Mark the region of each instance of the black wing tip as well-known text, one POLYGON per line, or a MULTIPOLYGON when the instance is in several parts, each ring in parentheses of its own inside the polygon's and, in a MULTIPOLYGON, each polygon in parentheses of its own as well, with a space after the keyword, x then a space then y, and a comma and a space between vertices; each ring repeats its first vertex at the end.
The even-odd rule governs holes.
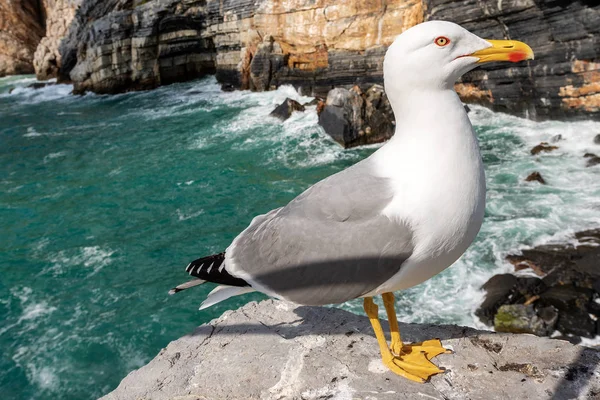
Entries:
POLYGON ((207 281, 219 284, 242 287, 246 286, 250 286, 247 282, 240 278, 237 278, 231 275, 226 269, 223 264, 225 261, 225 252, 220 253, 198 259, 191 262, 186 268, 186 272, 191 276, 207 281))

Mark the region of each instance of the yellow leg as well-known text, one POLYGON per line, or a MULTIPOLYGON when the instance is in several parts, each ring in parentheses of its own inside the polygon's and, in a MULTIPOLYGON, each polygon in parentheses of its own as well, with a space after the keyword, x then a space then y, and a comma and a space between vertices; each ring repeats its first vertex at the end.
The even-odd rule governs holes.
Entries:
POLYGON ((393 354, 387 344, 384 333, 378 318, 378 308, 371 297, 364 298, 364 308, 366 313, 369 318, 376 336, 379 345, 383 363, 393 372, 408 379, 421 383, 425 382, 433 375, 444 372, 428 360, 438 355, 449 351, 443 348, 439 340, 431 340, 416 344, 410 345, 404 345, 401 341, 394 309, 393 300, 393 295, 390 293, 384 297, 384 302, 390 321, 392 340, 392 345, 399 349, 398 354, 393 354), (390 317, 390 311, 392 312, 394 318, 390 317))
POLYGON ((405 345, 401 340, 395 307, 395 301, 394 294, 390 292, 381 294, 386 311, 390 328, 391 340, 390 349, 395 355, 400 356, 403 354, 407 354, 412 352, 414 347, 418 347, 420 351, 425 352, 426 357, 429 361, 436 356, 442 354, 449 354, 452 352, 444 348, 439 339, 432 339, 419 343, 415 343, 411 345, 405 345))

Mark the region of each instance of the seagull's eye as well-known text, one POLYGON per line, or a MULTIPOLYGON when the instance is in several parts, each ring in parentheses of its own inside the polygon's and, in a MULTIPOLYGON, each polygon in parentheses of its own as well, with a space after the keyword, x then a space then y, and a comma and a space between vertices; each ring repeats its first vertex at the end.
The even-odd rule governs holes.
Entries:
POLYGON ((450 41, 447 37, 441 36, 439 37, 437 37, 434 41, 435 44, 441 47, 448 45, 450 42, 450 41))

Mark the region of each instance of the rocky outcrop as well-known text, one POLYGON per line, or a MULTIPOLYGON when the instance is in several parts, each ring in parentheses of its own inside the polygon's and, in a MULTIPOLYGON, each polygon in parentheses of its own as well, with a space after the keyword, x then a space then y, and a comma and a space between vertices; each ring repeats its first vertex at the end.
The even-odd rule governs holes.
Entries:
POLYGON ((350 89, 338 88, 331 90, 328 94, 324 107, 319 113, 319 123, 334 140, 346 148, 362 145, 382 142, 392 137, 394 133, 395 122, 393 111, 381 85, 373 85, 364 94, 358 85, 350 89))
POLYGON ((60 43, 67 34, 77 8, 80 4, 82 0, 43 0, 43 4, 46 16, 45 24, 46 30, 45 36, 40 40, 34 55, 33 64, 37 78, 41 80, 45 80, 57 77, 59 71, 62 65, 62 61, 59 47, 60 43))
POLYGON ((45 17, 43 8, 38 0, 11 0, 11 1, 0 1, 0 77, 7 75, 20 74, 28 74, 34 72, 33 63, 33 56, 40 39, 45 35, 45 17))
POLYGON ((295 307, 282 302, 270 300, 259 303, 250 303, 198 328, 194 333, 171 343, 147 365, 129 374, 114 391, 102 399, 108 400, 127 399, 297 399, 470 399, 559 399, 592 398, 600 392, 600 352, 561 341, 526 335, 496 334, 462 327, 412 324, 401 324, 400 329, 404 339, 413 342, 438 337, 455 353, 437 357, 434 362, 446 368, 446 374, 434 376, 427 384, 418 384, 395 375, 382 365, 377 344, 367 318, 333 308, 295 307))
POLYGON ((597 322, 600 317, 600 306, 598 302, 600 298, 600 230, 590 230, 577 233, 574 238, 577 244, 560 244, 546 245, 524 250, 520 254, 507 256, 507 260, 514 265, 516 271, 528 271, 538 276, 515 276, 511 274, 503 274, 492 277, 483 287, 486 292, 485 302, 475 312, 484 323, 494 326, 497 331, 510 332, 525 332, 540 335, 551 335, 556 330, 576 341, 583 337, 593 338, 600 333, 600 327, 597 322))

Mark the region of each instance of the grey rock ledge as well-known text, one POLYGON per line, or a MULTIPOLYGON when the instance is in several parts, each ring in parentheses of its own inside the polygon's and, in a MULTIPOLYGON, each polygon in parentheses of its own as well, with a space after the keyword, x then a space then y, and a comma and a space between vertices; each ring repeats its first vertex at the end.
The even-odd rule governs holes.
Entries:
POLYGON ((401 324, 401 332, 405 341, 418 341, 435 337, 441 338, 445 346, 454 350, 454 354, 438 356, 434 361, 447 369, 446 373, 434 377, 427 384, 418 384, 399 377, 388 371, 380 361, 378 346, 367 318, 334 308, 299 307, 268 299, 259 303, 253 302, 197 328, 192 334, 172 342, 147 365, 129 374, 114 391, 103 399, 176 399, 180 400, 229 399, 457 399, 547 399, 600 398, 600 351, 562 341, 528 335, 498 334, 464 327, 445 325, 401 324))

